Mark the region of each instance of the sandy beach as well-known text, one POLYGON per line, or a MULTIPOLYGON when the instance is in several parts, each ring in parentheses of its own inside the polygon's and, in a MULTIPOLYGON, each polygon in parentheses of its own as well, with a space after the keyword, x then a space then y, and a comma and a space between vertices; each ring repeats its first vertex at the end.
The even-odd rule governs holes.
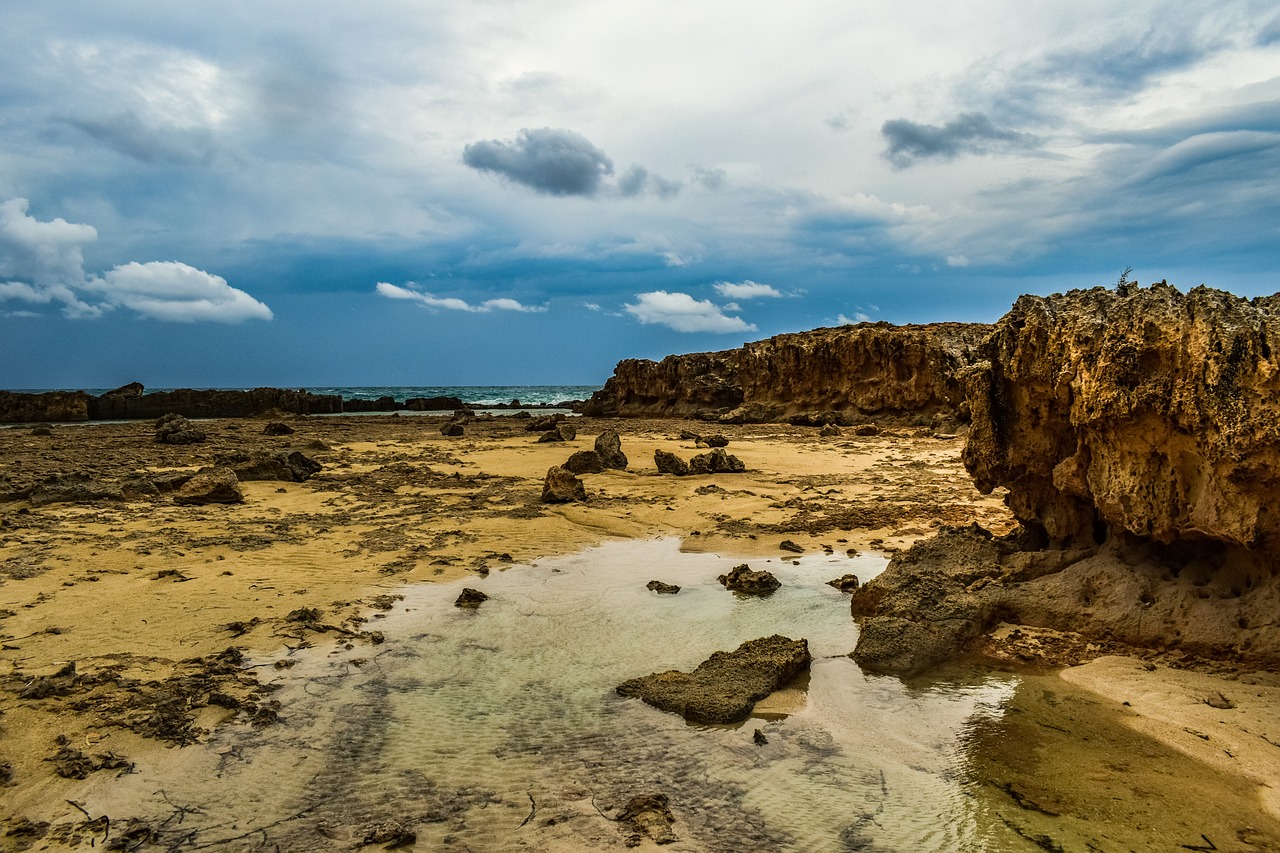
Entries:
MULTIPOLYGON (((180 447, 154 443, 151 422, 58 426, 42 436, 25 427, 0 430, 0 451, 12 479, 81 472, 108 483, 194 470, 234 452, 299 450, 324 467, 307 482, 248 481, 240 505, 178 506, 165 494, 86 502, 0 502, 0 678, 0 762, 5 769, 0 849, 57 849, 106 840, 102 829, 156 816, 102 813, 85 795, 86 787, 152 763, 233 719, 267 726, 288 711, 264 684, 272 668, 288 668, 301 648, 373 649, 384 640, 378 623, 406 587, 512 570, 609 541, 678 536, 682 550, 776 559, 794 553, 893 552, 948 525, 979 524, 999 534, 1013 527, 999 493, 979 495, 960 463, 961 439, 914 428, 887 429, 877 435, 820 436, 816 428, 781 425, 714 425, 674 420, 575 419, 575 441, 539 443, 520 418, 502 417, 469 422, 463 436, 445 437, 434 416, 289 417, 293 435, 263 435, 266 418, 202 421, 209 441, 180 447), (540 499, 544 474, 607 428, 620 432, 628 470, 584 475, 587 502, 545 505, 540 499), (657 473, 653 452, 660 448, 687 457, 703 451, 681 433, 715 429, 747 467, 744 473, 676 477, 657 473)), ((1219 818, 1202 834, 1218 849, 1280 849, 1280 681, 1273 675, 1221 667, 1194 671, 1148 654, 1147 659, 1108 657, 1063 671, 1056 689, 1094 696, 1096 710, 1140 736, 1172 748, 1191 767, 1230 781, 1237 800, 1226 817, 1213 803, 1202 807, 1219 818)), ((1027 803, 993 788, 996 807, 1027 813, 1027 803)), ((1180 779, 1143 780, 1176 792, 1180 779)), ((1007 762, 991 772, 1016 778, 1018 769, 1007 762)))

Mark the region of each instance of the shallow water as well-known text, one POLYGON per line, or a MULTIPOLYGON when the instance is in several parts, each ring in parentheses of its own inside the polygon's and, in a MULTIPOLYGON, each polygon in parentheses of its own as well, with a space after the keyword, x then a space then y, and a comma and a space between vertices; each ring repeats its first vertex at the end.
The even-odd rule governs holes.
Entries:
POLYGON ((372 825, 396 818, 417 830, 419 849, 464 850, 620 849, 625 836, 614 818, 635 794, 660 793, 669 796, 679 840, 667 850, 993 850, 962 774, 965 733, 999 715, 1018 684, 1015 676, 981 672, 909 687, 896 678, 866 677, 847 656, 857 640, 846 597, 824 582, 851 571, 866 580, 884 568, 883 557, 806 556, 793 561, 751 559, 752 567, 772 570, 784 586, 769 598, 742 597, 724 590, 715 579, 741 560, 679 552, 676 539, 617 543, 467 581, 492 597, 474 612, 452 606, 463 584, 429 584, 404 589, 405 598, 391 613, 370 623, 387 637, 384 646, 298 653, 298 664, 279 676, 284 723, 270 728, 222 727, 204 751, 171 751, 173 760, 100 790, 98 810, 119 814, 195 804, 201 813, 180 815, 196 843, 293 850, 350 847, 372 825), (774 633, 807 638, 815 661, 803 689, 777 698, 786 714, 768 713, 738 726, 698 727, 612 691, 625 679, 665 669, 691 669, 714 651, 774 633), (682 586, 679 595, 656 595, 644 587, 651 578, 682 586), (757 727, 769 743, 752 742, 757 727))

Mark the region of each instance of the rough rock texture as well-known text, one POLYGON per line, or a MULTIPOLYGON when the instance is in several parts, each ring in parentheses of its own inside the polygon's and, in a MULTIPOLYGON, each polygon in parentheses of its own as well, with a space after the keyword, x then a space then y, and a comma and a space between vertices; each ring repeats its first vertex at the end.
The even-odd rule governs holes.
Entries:
POLYGON ((239 481, 271 481, 304 482, 322 469, 322 465, 299 451, 293 451, 288 453, 281 452, 273 453, 258 452, 250 454, 236 454, 218 458, 218 464, 232 468, 239 481))
POLYGON ((27 496, 34 507, 57 503, 89 502, 101 500, 124 501, 124 494, 119 486, 100 482, 83 473, 51 475, 35 485, 27 496))
POLYGON ((450 420, 440 427, 440 431, 442 435, 449 437, 457 437, 464 435, 464 428, 463 424, 456 421, 450 420))
POLYGON ((655 464, 659 473, 680 476, 686 476, 689 472, 689 465, 677 455, 657 448, 654 453, 655 464))
POLYGON ((276 436, 281 436, 294 434, 295 430, 286 423, 279 421, 270 421, 265 426, 263 430, 263 435, 276 436))
POLYGON ((245 497, 234 471, 227 467, 214 467, 199 472, 184 483, 174 494, 174 502, 181 505, 194 505, 214 503, 236 503, 243 502, 245 497))
POLYGON ((733 723, 747 718, 757 701, 786 685, 809 666, 811 659, 806 639, 795 640, 779 635, 772 636, 745 642, 732 652, 717 651, 690 674, 674 670, 628 680, 616 688, 620 695, 639 698, 651 705, 683 716, 693 723, 733 723))
POLYGON ((852 608, 862 625, 855 657, 868 669, 911 673, 976 646, 992 647, 984 634, 1001 622, 1077 633, 1099 651, 1116 644, 1280 666, 1280 575, 1273 560, 1280 538, 1280 353, 1271 348, 1280 320, 1280 296, 1248 301, 1201 286, 1184 295, 1162 283, 1145 290, 1132 285, 1019 299, 980 350, 983 359, 964 374, 973 418, 963 458, 980 489, 1007 488, 1007 503, 1024 526, 1016 540, 996 541, 976 530, 950 531, 896 556, 882 575, 852 593, 852 608))
POLYGON ((669 798, 664 794, 646 794, 633 797, 616 820, 630 831, 626 843, 630 847, 638 847, 646 838, 658 846, 674 843, 679 840, 672 828, 675 819, 669 807, 669 798))
POLYGON ((155 425, 154 441, 158 443, 172 444, 176 445, 198 443, 205 441, 207 437, 205 432, 195 427, 182 415, 175 413, 169 413, 160 417, 155 425))
POLYGON ((718 447, 707 453, 696 455, 689 460, 689 474, 728 473, 740 473, 745 471, 745 465, 737 456, 727 454, 722 448, 718 447))
POLYGON ((454 606, 461 608, 477 608, 484 602, 488 600, 489 596, 482 591, 471 588, 464 588, 455 601, 454 606))
POLYGON ((879 322, 781 335, 728 351, 669 356, 660 362, 631 359, 620 362, 605 386, 582 407, 585 414, 599 416, 670 416, 726 419, 737 422, 783 420, 814 412, 830 412, 835 419, 852 422, 867 416, 905 417, 958 412, 964 396, 956 373, 971 362, 973 350, 991 328, 987 325, 950 323, 897 327, 879 322))
POLYGON ((963 457, 980 490, 1007 487, 1009 508, 1026 524, 1042 526, 1054 542, 1094 541, 1121 531, 1167 543, 1183 540, 1211 540, 1254 548, 1280 546, 1280 354, 1271 344, 1280 341, 1280 298, 1246 300, 1201 286, 1184 295, 1163 284, 1120 292, 1099 288, 1048 297, 1023 296, 1000 322, 981 352, 984 359, 965 376, 974 419, 963 457))
POLYGON ((29 394, 0 391, 0 423, 57 422, 81 422, 89 420, 89 402, 92 398, 83 391, 58 391, 35 394, 29 394))
POLYGON ((600 473, 605 470, 605 466, 599 454, 593 450, 585 450, 573 453, 563 465, 561 466, 575 474, 600 473))
POLYGON ((646 588, 651 591, 661 594, 678 594, 681 589, 679 585, 668 584, 664 582, 655 579, 650 581, 646 584, 646 588))
POLYGON ((628 459, 621 449, 621 441, 619 433, 614 430, 605 430, 597 436, 594 445, 594 450, 599 456, 603 464, 607 468, 618 470, 625 470, 628 464, 628 459))
POLYGON ((718 576, 718 581, 728 589, 735 592, 756 595, 768 595, 780 588, 781 584, 768 570, 751 570, 748 564, 744 563, 735 567, 726 574, 718 576))
POLYGON ((538 438, 538 443, 549 442, 574 441, 576 438, 576 429, 573 425, 563 422, 557 424, 538 438))
POLYGON ((92 419, 137 419, 156 418, 171 412, 191 418, 240 417, 259 415, 273 410, 301 414, 327 414, 343 412, 342 397, 334 395, 317 395, 304 391, 295 391, 272 388, 258 388, 250 390, 207 390, 185 389, 136 395, 111 393, 89 398, 88 416, 92 419))
POLYGON ((545 503, 562 503, 578 501, 585 501, 587 497, 583 482, 570 471, 563 467, 554 466, 549 469, 545 478, 541 500, 545 503))

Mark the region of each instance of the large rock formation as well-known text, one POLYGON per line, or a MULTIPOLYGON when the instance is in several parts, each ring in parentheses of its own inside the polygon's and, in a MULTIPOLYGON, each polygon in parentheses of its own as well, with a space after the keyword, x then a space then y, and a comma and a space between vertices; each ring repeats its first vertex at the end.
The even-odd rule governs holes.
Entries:
POLYGON ((853 422, 867 416, 912 417, 957 413, 964 395, 956 373, 971 362, 973 351, 991 326, 949 323, 900 327, 878 322, 781 335, 728 351, 669 356, 660 362, 633 359, 621 361, 606 384, 583 408, 586 414, 600 416, 676 416, 748 421, 788 420, 823 413, 830 420, 853 422))
POLYGON ((1271 348, 1280 324, 1280 297, 1246 300, 1201 286, 1184 295, 1162 282, 1146 290, 1130 286, 1019 299, 981 348, 982 359, 963 375, 973 419, 963 457, 980 490, 1007 489, 1007 503, 1024 528, 1015 540, 995 541, 977 531, 947 533, 895 557, 883 574, 853 593, 853 613, 864 621, 855 657, 871 669, 901 672, 919 670, 968 648, 998 621, 1075 632, 1091 640, 1280 664, 1280 580, 1272 557, 1280 539, 1280 352, 1271 348))
POLYGON ((57 391, 34 394, 0 391, 0 423, 65 422, 81 422, 89 420, 91 396, 82 391, 57 391))
POLYGON ((301 414, 330 414, 343 412, 343 399, 336 395, 318 395, 307 392, 270 388, 257 388, 249 390, 185 389, 147 393, 111 393, 89 398, 88 417, 95 420, 157 418, 168 413, 176 413, 191 418, 240 417, 259 415, 272 410, 301 414))

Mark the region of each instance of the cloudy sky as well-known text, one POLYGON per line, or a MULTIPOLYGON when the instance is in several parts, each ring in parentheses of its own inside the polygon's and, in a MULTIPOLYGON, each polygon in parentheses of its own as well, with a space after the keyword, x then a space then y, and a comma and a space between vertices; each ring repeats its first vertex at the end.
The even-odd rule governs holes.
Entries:
POLYGON ((782 332, 864 321, 996 320, 1018 295, 1113 283, 1127 266, 1142 283, 1164 278, 1186 290, 1202 282, 1248 296, 1280 291, 1280 7, 1266 2, 938 2, 811 0, 789 7, 752 0, 435 0, 184 4, 129 0, 8 4, 0 34, 0 388, 235 385, 601 383, 619 358, 724 348, 782 332))

